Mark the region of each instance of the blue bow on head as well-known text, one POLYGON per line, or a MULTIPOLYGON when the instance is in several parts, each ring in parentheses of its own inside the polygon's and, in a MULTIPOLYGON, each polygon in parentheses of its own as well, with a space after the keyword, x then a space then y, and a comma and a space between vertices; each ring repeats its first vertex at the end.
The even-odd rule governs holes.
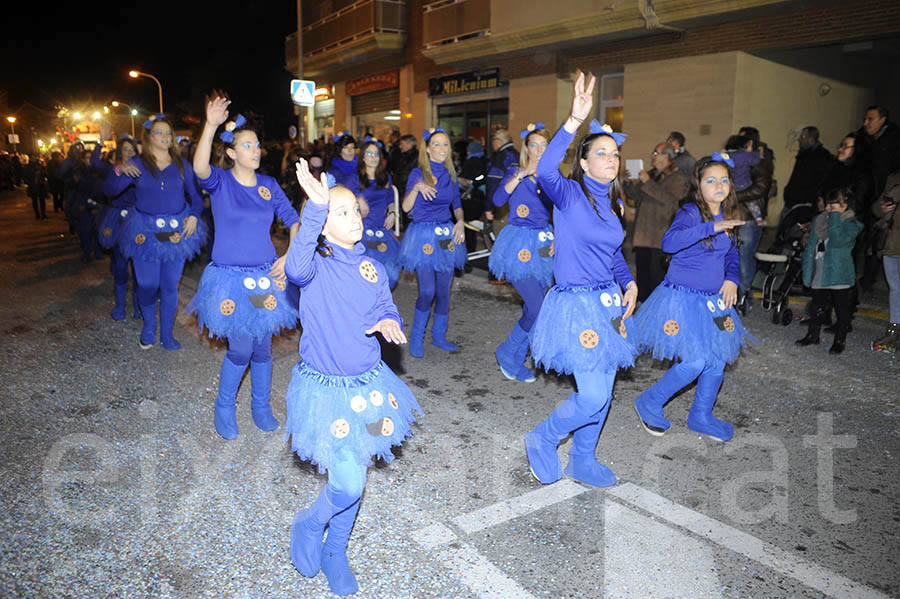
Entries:
POLYGON ((734 161, 730 157, 728 153, 724 152, 713 152, 711 156, 712 161, 723 163, 727 164, 730 167, 734 169, 735 165, 734 161))
POLYGON ((219 136, 220 140, 226 143, 232 143, 234 139, 234 131, 246 124, 246 118, 239 114, 234 121, 230 121, 225 124, 225 129, 219 136))
POLYGON ((335 137, 334 138, 334 144, 338 144, 343 137, 351 135, 349 130, 345 130, 335 137))
POLYGON ((158 119, 165 118, 165 113, 159 113, 149 117, 147 121, 145 121, 143 125, 146 130, 150 130, 154 121, 158 119))
POLYGON ((363 138, 363 143, 368 143, 370 142, 376 144, 382 152, 384 151, 384 147, 383 143, 379 140, 375 138, 373 138, 369 135, 368 134, 363 138))
POLYGON ((118 142, 119 145, 124 142, 129 142, 135 145, 136 147, 137 143, 137 142, 133 136, 127 134, 123 134, 120 138, 118 142))
POLYGON ((610 136, 615 142, 620 147, 626 140, 627 134, 614 132, 611 126, 607 124, 600 125, 596 119, 593 119, 589 126, 591 134, 604 134, 610 136))
POLYGON ((529 123, 520 133, 520 139, 526 140, 529 134, 533 132, 538 130, 545 129, 545 123, 541 122, 536 123, 529 123))
POLYGON ((440 125, 423 131, 423 139, 427 144, 434 133, 446 133, 444 129, 440 125))

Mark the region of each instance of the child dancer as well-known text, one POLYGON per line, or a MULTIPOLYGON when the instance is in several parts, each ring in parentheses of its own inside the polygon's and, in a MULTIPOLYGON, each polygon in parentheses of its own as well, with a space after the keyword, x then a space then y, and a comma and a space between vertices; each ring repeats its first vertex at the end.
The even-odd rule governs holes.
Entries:
POLYGON ((493 196, 493 204, 499 207, 509 202, 509 224, 502 229, 491 250, 488 267, 497 279, 505 279, 512 283, 523 300, 523 313, 506 340, 497 347, 495 354, 502 373, 507 379, 531 382, 535 380, 534 373, 524 365, 528 350, 528 335, 539 313, 544 296, 553 279, 553 231, 548 222, 553 203, 541 190, 536 179, 536 167, 551 138, 543 123, 531 123, 519 134, 523 141, 518 167, 510 167, 493 196))
POLYGON ((635 400, 634 407, 645 430, 652 435, 661 436, 669 429, 670 422, 663 417, 663 406, 676 392, 696 379, 697 385, 688 420, 689 429, 724 442, 733 437, 733 425, 713 417, 712 411, 723 376, 724 365, 736 360, 747 336, 734 306, 737 300, 740 268, 735 229, 743 224, 729 168, 731 164, 728 154, 715 153, 710 157, 703 157, 695 163, 688 191, 674 220, 662 239, 662 250, 672 256, 664 282, 653 291, 635 316, 635 342, 641 351, 651 351, 654 359, 679 360, 663 377, 635 400))
POLYGON ((346 557, 346 548, 365 485, 366 469, 375 457, 392 461, 391 446, 402 444, 415 420, 412 410, 422 411, 411 391, 381 359, 377 333, 390 343, 406 343, 401 319, 392 299, 384 266, 362 254, 362 221, 355 195, 343 186, 327 189, 326 174, 318 182, 310 173, 306 161, 301 158, 297 169, 299 182, 310 197, 303 210, 300 230, 288 253, 285 268, 288 278, 302 288, 299 311, 303 329, 300 346, 301 361, 294 367, 287 397, 287 417, 285 433, 299 457, 317 464, 320 472, 328 472, 328 482, 312 505, 295 516, 291 531, 290 553, 293 564, 302 575, 314 577, 321 567, 333 592, 339 595, 351 595, 359 589, 346 557), (326 525, 329 533, 322 544, 326 525))
POLYGON ((367 136, 364 140, 360 150, 362 158, 358 167, 358 183, 363 201, 360 203, 363 216, 365 254, 381 262, 388 271, 390 289, 395 286, 399 277, 399 269, 398 258, 400 245, 392 231, 396 217, 394 206, 394 195, 391 178, 384 168, 383 149, 380 142, 367 136))
POLYGON ((637 286, 622 254, 622 245, 625 235, 621 220, 624 212, 619 193, 619 147, 626 136, 593 121, 589 133, 577 144, 576 157, 569 179, 560 174, 558 168, 579 126, 591 111, 594 76, 586 84, 584 73, 579 73, 575 82, 571 114, 551 141, 537 167, 538 184, 554 203, 555 251, 553 266, 556 282, 545 298, 531 334, 532 353, 536 365, 562 373, 574 373, 578 391, 572 394, 544 421, 525 437, 527 456, 534 475, 543 484, 553 483, 562 477, 562 468, 557 453, 558 443, 571 432, 573 437, 566 473, 574 479, 599 487, 614 485, 617 479, 610 469, 596 461, 595 448, 608 411, 617 368, 631 366, 636 352, 627 339, 630 329, 626 323, 635 306, 637 286))
POLYGON ((420 148, 418 166, 410 174, 401 208, 410 214, 412 221, 406 231, 400 249, 399 264, 405 271, 416 272, 419 288, 409 345, 411 355, 420 358, 424 356, 424 335, 434 301, 434 323, 432 329, 432 344, 446 351, 457 351, 458 347, 446 340, 449 317, 449 295, 454 269, 464 267, 467 255, 464 244, 464 220, 456 174, 452 160, 449 137, 440 126, 424 131, 423 136, 426 145, 420 148), (449 212, 452 208, 456 223, 450 223, 449 212))
POLYGON ((117 195, 133 184, 137 195, 135 209, 130 211, 122 227, 119 246, 126 258, 132 259, 138 283, 138 297, 144 322, 140 337, 140 348, 149 349, 156 341, 157 297, 159 302, 161 344, 167 350, 178 350, 181 344, 172 335, 178 303, 178 285, 186 260, 198 254, 206 238, 206 227, 197 221, 203 206, 193 169, 180 155, 173 142, 173 129, 169 120, 161 113, 144 122, 142 155, 115 169, 116 178, 107 180, 105 188, 108 195, 117 195), (186 196, 190 197, 190 205, 185 200, 186 196))
POLYGON ((196 312, 199 326, 208 326, 210 336, 228 339, 228 350, 222 362, 213 422, 217 431, 224 439, 233 439, 239 434, 235 411, 236 397, 242 377, 249 363, 251 383, 251 412, 254 423, 263 431, 275 430, 278 426, 269 403, 272 372, 271 336, 296 325, 297 315, 287 299, 283 257, 277 258, 270 236, 270 228, 275 214, 290 228, 292 237, 299 228, 299 217, 275 178, 256 173, 260 160, 260 144, 256 133, 241 115, 226 124, 220 138, 225 144, 225 170, 210 165, 210 154, 215 130, 227 120, 230 101, 218 95, 207 102, 206 121, 193 159, 194 170, 202 187, 208 191, 216 230, 211 262, 205 268, 195 296, 187 308, 188 313, 196 312))

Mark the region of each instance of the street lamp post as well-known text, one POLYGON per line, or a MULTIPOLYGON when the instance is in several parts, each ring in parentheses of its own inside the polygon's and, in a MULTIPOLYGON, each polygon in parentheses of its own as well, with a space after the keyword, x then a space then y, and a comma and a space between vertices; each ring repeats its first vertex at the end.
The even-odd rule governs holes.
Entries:
POLYGON ((154 76, 150 74, 135 70, 132 70, 128 73, 131 78, 145 77, 149 78, 156 82, 158 87, 159 97, 159 112, 164 114, 163 104, 163 100, 162 87, 160 81, 154 76))
POLYGON ((134 121, 134 117, 138 112, 126 103, 121 102, 117 101, 112 101, 111 103, 113 107, 125 106, 128 109, 131 120, 131 136, 133 137, 135 136, 134 121))
MULTIPOLYGON (((16 121, 16 117, 12 116, 8 116, 6 120, 10 123, 12 139, 15 140, 15 133, 14 124, 16 121)), ((17 145, 15 141, 13 141, 13 152, 17 154, 17 145)))

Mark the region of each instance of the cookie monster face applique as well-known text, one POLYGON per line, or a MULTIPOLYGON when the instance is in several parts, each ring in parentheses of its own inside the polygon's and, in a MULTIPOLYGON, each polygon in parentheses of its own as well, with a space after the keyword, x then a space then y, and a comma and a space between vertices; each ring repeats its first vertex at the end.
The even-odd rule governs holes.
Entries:
POLYGON ((380 230, 366 229, 365 234, 366 239, 365 243, 368 248, 382 253, 386 252, 388 248, 385 239, 384 240, 385 235, 384 231, 380 230))
POLYGON ((168 219, 160 217, 155 220, 155 225, 156 229, 155 234, 156 238, 161 242, 169 242, 175 244, 181 242, 181 231, 183 224, 178 218, 173 217, 168 219))
POLYGON ((273 293, 270 292, 274 281, 265 275, 256 279, 249 276, 243 279, 243 287, 249 292, 247 296, 253 306, 258 309, 274 310, 277 306, 277 300, 273 293))
MULTIPOLYGON (((603 292, 600 297, 601 302, 603 306, 608 308, 614 306, 617 308, 621 307, 622 303, 622 299, 619 293, 615 292, 611 294, 607 292, 603 292)), ((610 320, 611 325, 623 338, 627 338, 627 329, 621 314, 610 320)))
POLYGON ((719 330, 733 333, 735 329, 735 323, 731 316, 725 312, 726 308, 724 300, 720 297, 715 302, 712 300, 707 300, 707 307, 713 316, 713 319, 719 330))
POLYGON ((550 252, 554 238, 553 232, 547 231, 542 231, 538 233, 538 238, 540 245, 538 251, 538 255, 545 258, 550 257, 550 252))
POLYGON ((455 247, 453 241, 450 237, 451 233, 451 228, 446 226, 436 226, 434 230, 435 233, 438 237, 438 244, 440 248, 451 252, 455 251, 455 247))

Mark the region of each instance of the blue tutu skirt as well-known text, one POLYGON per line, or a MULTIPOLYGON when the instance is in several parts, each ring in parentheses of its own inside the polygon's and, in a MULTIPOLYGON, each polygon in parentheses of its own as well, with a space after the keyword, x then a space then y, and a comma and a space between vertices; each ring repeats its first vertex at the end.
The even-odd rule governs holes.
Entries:
POLYGON ((467 259, 466 245, 458 245, 453 242, 452 235, 453 223, 446 221, 444 222, 414 222, 409 225, 400 246, 399 257, 399 266, 408 272, 414 272, 418 267, 423 266, 438 272, 447 272, 463 268, 467 259))
POLYGON ((285 441, 290 437, 292 449, 302 459, 317 465, 319 472, 326 472, 334 462, 352 459, 365 468, 373 464, 373 457, 390 462, 394 458, 390 447, 399 445, 412 434, 410 425, 416 420, 412 410, 423 413, 410 389, 382 362, 363 374, 352 376, 325 375, 313 369, 301 360, 294 368, 286 399, 285 441))
POLYGON ((112 249, 118 244, 123 223, 129 212, 129 209, 120 209, 113 206, 104 206, 98 214, 97 219, 98 243, 105 249, 112 249))
POLYGON ((597 286, 569 287, 552 286, 545 297, 538 316, 530 334, 531 351, 536 366, 566 374, 581 371, 614 372, 620 368, 633 366, 637 352, 632 342, 633 322, 631 318, 623 321, 622 294, 617 283, 605 283, 597 286))
POLYGON ((282 329, 296 328, 298 313, 296 306, 292 306, 286 291, 288 283, 276 281, 268 275, 271 264, 250 267, 224 266, 211 263, 205 267, 195 295, 187 307, 187 313, 196 313, 200 329, 207 326, 210 337, 225 339, 237 336, 252 336, 259 342, 269 335, 278 335, 282 329))
POLYGON ((375 259, 382 263, 387 271, 389 280, 389 287, 393 289, 399 278, 399 262, 400 244, 389 229, 369 227, 365 229, 362 241, 365 247, 365 255, 375 259))
POLYGON ((720 295, 713 293, 704 293, 685 287, 664 283, 657 287, 643 303, 634 316, 635 344, 641 352, 652 352, 653 359, 668 360, 672 359, 687 360, 703 359, 710 361, 718 359, 726 363, 736 360, 747 340, 753 338, 743 327, 742 322, 734 308, 727 309, 720 295))
POLYGON ((539 229, 508 224, 501 231, 494 242, 489 259, 489 270, 499 279, 505 279, 513 283, 530 278, 535 278, 545 287, 549 287, 553 280, 553 260, 549 253, 554 239, 551 226, 539 229))
POLYGON ((159 262, 189 260, 199 253, 206 240, 207 228, 203 220, 198 219, 196 231, 191 237, 185 238, 180 235, 185 219, 190 215, 187 206, 178 214, 147 214, 134 209, 130 210, 121 228, 119 246, 124 255, 135 260, 150 262, 159 262))

